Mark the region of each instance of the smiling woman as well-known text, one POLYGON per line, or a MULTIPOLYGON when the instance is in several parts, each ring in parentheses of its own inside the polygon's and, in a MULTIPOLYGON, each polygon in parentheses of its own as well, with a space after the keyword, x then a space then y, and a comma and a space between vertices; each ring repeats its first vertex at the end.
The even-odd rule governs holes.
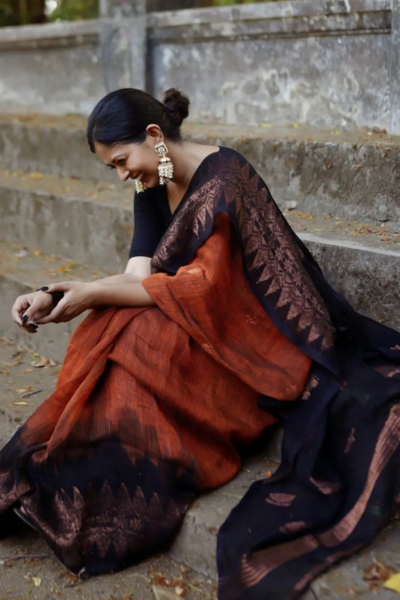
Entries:
POLYGON ((73 334, 55 390, 0 452, 0 536, 13 532, 15 513, 34 527, 71 571, 87 576, 122 569, 165 547, 176 533, 192 500, 200 493, 225 484, 237 474, 241 466, 240 447, 251 444, 280 419, 285 428, 281 468, 270 478, 253 484, 218 532, 219 600, 293 600, 302 594, 314 577, 334 563, 370 542, 400 503, 400 334, 360 315, 329 286, 312 256, 288 225, 262 179, 242 155, 228 148, 195 144, 181 138, 180 127, 188 112, 189 100, 175 89, 167 91, 163 103, 138 90, 116 90, 101 100, 88 120, 88 139, 91 150, 124 181, 134 178, 138 183, 134 200, 135 228, 126 272, 103 280, 56 284, 17 299, 12 312, 16 324, 69 321, 86 309, 92 309, 73 334), (51 294, 65 293, 55 308, 51 294))

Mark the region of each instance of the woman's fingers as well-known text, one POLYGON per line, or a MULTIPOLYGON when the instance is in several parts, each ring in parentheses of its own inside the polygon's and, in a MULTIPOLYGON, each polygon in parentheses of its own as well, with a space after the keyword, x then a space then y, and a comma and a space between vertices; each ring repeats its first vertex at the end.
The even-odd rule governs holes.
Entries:
POLYGON ((27 322, 29 317, 23 321, 22 316, 27 309, 29 308, 30 304, 27 296, 19 296, 15 302, 12 308, 12 317, 15 323, 21 326, 27 322))
POLYGON ((27 315, 31 321, 37 322, 37 320, 46 316, 50 313, 53 307, 53 300, 52 296, 44 293, 44 294, 37 295, 34 301, 27 311, 26 309, 24 316, 27 315))
POLYGON ((49 284, 49 285, 42 288, 38 288, 42 291, 44 291, 49 294, 53 292, 67 292, 73 287, 74 283, 75 282, 57 282, 59 283, 49 284))
POLYGON ((51 309, 53 302, 52 297, 45 293, 35 292, 35 293, 19 296, 12 307, 12 315, 14 322, 20 326, 25 327, 30 323, 35 324, 36 319, 47 315, 51 309))
POLYGON ((48 315, 42 318, 36 320, 36 323, 40 325, 50 323, 56 323, 61 322, 60 318, 62 314, 65 307, 66 302, 64 297, 48 315))

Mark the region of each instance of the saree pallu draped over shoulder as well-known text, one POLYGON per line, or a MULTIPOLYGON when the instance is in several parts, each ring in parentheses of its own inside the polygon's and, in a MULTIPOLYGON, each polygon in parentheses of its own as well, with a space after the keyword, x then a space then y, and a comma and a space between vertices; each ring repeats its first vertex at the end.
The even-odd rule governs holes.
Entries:
POLYGON ((263 181, 241 155, 224 147, 201 163, 152 260, 152 275, 142 283, 157 304, 154 308, 93 310, 74 332, 54 393, 43 403, 0 453, 0 536, 12 532, 11 510, 16 505, 40 532, 64 564, 73 572, 100 573, 122 569, 169 543, 195 495, 228 482, 240 469, 238 445, 251 443, 279 419, 284 425, 283 458, 279 470, 269 479, 255 482, 218 532, 219 600, 290 600, 300 597, 317 574, 373 540, 400 502, 399 464, 400 424, 400 334, 355 313, 348 303, 328 286, 312 256, 286 223, 263 181))

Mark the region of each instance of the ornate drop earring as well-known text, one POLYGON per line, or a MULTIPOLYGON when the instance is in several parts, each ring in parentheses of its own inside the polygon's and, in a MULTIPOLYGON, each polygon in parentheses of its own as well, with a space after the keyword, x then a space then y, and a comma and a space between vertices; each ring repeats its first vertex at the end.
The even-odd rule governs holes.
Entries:
POLYGON ((143 192, 147 189, 145 185, 139 180, 135 180, 135 183, 136 191, 138 194, 143 192))
POLYGON ((155 146, 155 150, 157 154, 160 158, 160 163, 158 167, 159 177, 159 184, 162 185, 169 183, 173 179, 174 169, 173 164, 170 158, 166 156, 168 149, 164 142, 161 142, 155 146))

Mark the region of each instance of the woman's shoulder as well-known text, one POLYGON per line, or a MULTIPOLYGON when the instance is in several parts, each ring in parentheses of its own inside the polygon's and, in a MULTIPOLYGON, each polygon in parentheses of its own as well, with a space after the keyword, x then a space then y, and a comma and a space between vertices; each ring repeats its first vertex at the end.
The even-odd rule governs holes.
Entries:
POLYGON ((251 177, 257 174, 254 168, 245 156, 235 149, 225 146, 219 146, 219 152, 214 154, 210 165, 209 174, 212 178, 217 177, 221 183, 232 184, 235 182, 246 180, 251 177))
POLYGON ((219 160, 218 162, 221 167, 223 171, 227 171, 233 174, 239 174, 245 172, 250 173, 248 171, 255 172, 254 168, 245 156, 238 151, 232 148, 225 146, 219 146, 220 149, 217 156, 218 156, 219 160))
POLYGON ((227 160, 231 159, 235 159, 239 161, 241 163, 246 163, 248 162, 246 158, 238 151, 232 148, 225 146, 219 146, 219 153, 218 153, 222 159, 226 159, 227 160))

